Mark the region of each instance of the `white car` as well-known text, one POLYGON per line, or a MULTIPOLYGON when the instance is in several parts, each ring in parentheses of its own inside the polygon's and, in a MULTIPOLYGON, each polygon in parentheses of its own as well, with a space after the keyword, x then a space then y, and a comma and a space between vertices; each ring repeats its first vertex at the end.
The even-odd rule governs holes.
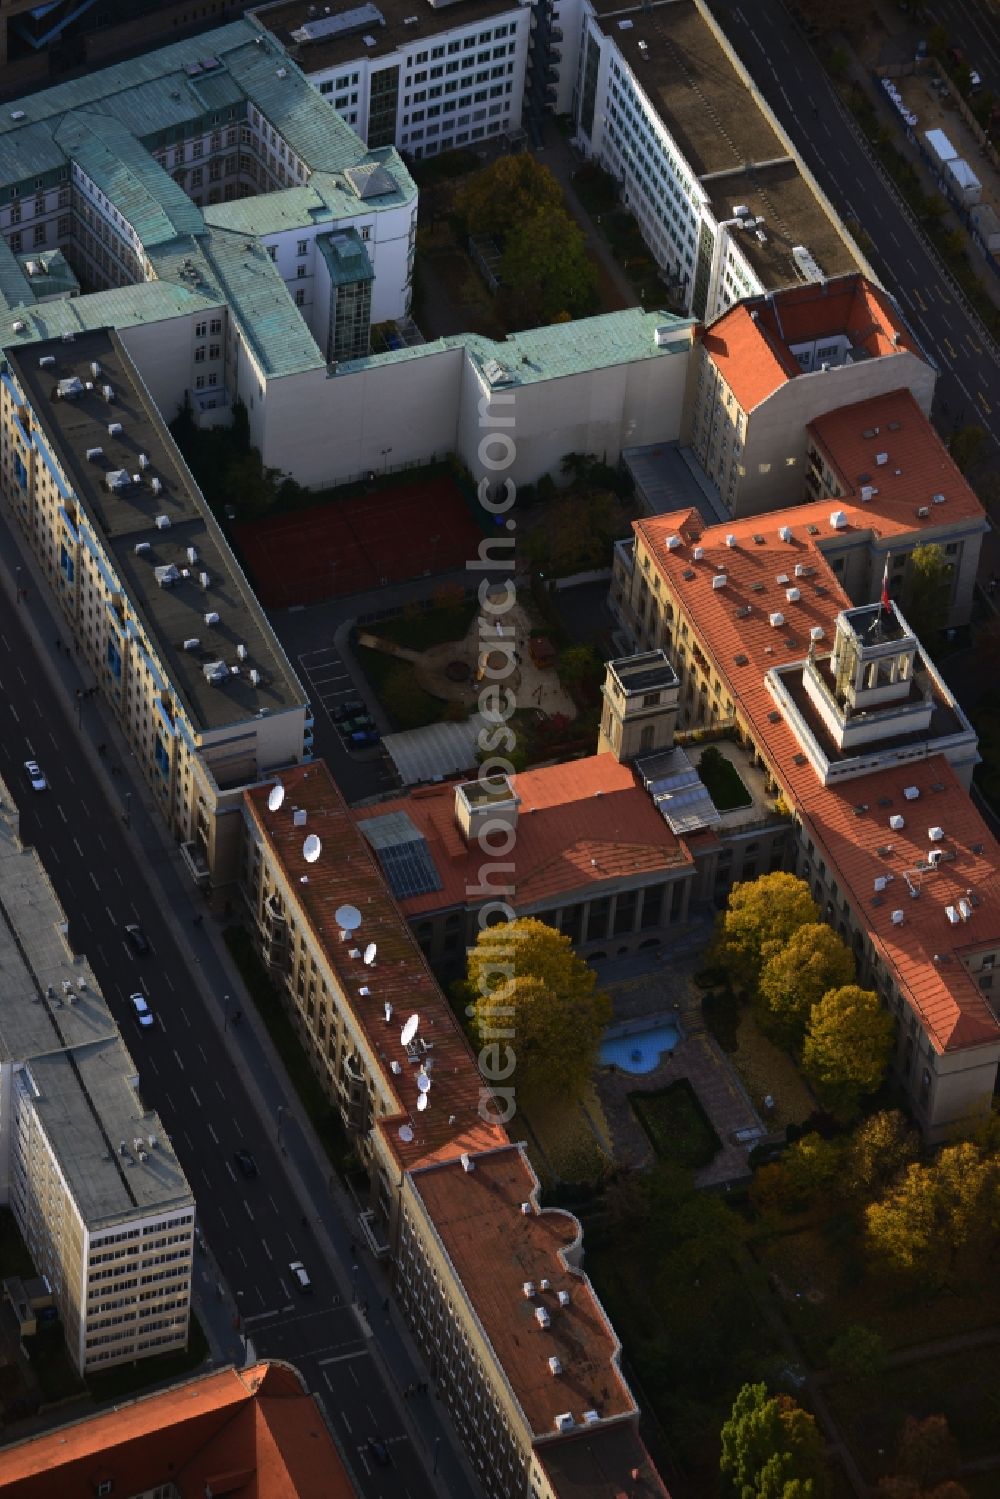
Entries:
POLYGON ((289 1270, 293 1277, 298 1291, 302 1294, 312 1293, 312 1285, 310 1277, 301 1261, 289 1262, 289 1270))
POLYGON ((48 784, 45 776, 37 762, 33 760, 26 760, 23 765, 33 790, 38 793, 48 789, 48 784))
POLYGON ((154 1023, 154 1017, 144 996, 140 993, 133 993, 130 997, 130 1002, 134 1010, 138 1024, 144 1028, 151 1027, 154 1023))

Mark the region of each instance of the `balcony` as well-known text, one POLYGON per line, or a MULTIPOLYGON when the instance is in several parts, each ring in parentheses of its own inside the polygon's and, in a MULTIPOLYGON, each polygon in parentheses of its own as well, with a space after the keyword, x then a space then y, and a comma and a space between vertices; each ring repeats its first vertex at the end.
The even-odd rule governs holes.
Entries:
POLYGON ((180 849, 182 857, 197 888, 202 889, 209 887, 211 879, 211 872, 202 848, 198 842, 192 841, 181 842, 180 849))
POLYGON ((373 1209, 367 1209, 359 1214, 359 1223, 361 1232, 370 1250, 377 1259, 387 1259, 391 1251, 391 1246, 388 1239, 384 1237, 385 1227, 380 1215, 373 1209))

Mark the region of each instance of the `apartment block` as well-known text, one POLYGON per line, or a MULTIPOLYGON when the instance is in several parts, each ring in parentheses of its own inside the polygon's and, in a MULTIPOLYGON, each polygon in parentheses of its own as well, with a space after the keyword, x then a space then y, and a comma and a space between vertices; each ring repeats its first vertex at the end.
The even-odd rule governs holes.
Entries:
POLYGON ((102 1496, 142 1496, 146 1499, 173 1499, 182 1494, 212 1495, 233 1492, 233 1482, 274 1499, 352 1499, 357 1492, 319 1400, 308 1393, 301 1375, 289 1364, 273 1361, 244 1367, 219 1369, 115 1406, 6 1447, 0 1469, 0 1492, 22 1499, 48 1499, 54 1491, 102 1496))
POLYGON ((637 647, 662 646, 678 671, 682 724, 733 723, 748 752, 792 813, 794 869, 807 880, 824 916, 853 949, 862 982, 876 989, 898 1022, 894 1074, 927 1138, 937 1141, 985 1116, 991 1105, 1000 1053, 1000 1023, 992 991, 1000 918, 996 891, 997 843, 968 795, 972 771, 979 758, 975 732, 894 602, 851 604, 827 558, 824 541, 851 528, 852 515, 832 502, 708 528, 695 510, 636 522, 634 551, 618 548, 610 606, 637 647))
POLYGON ((316 1074, 340 1117, 370 1180, 359 1215, 359 1229, 374 1254, 390 1266, 402 1310, 421 1345, 486 1493, 495 1499, 535 1494, 540 1499, 572 1499, 574 1464, 546 1466, 566 1443, 597 1443, 610 1481, 627 1490, 632 1471, 642 1475, 643 1493, 665 1495, 638 1435, 636 1404, 621 1374, 618 1342, 582 1268, 582 1229, 572 1214, 539 1209, 535 1174, 504 1126, 517 1116, 481 1076, 467 1041, 409 929, 373 852, 322 762, 285 773, 270 790, 255 787, 244 796, 244 847, 241 881, 245 918, 316 1074))
POLYGON ((63 617, 114 712, 195 881, 208 889, 236 878, 242 788, 310 756, 311 718, 305 694, 116 332, 104 328, 8 351, 6 372, 0 373, 0 481, 18 522, 46 575, 63 617))
POLYGON ((425 0, 388 0, 351 7, 321 9, 302 0, 259 6, 253 13, 277 38, 310 81, 371 148, 394 145, 416 158, 470 145, 520 126, 529 46, 531 9, 507 0, 463 0, 460 6, 434 7, 425 0))
POLYGON ((83 1374, 186 1347, 189 1325, 195 1212, 194 1197, 156 1113, 143 1102, 138 1068, 117 1029, 86 960, 68 948, 68 923, 35 852, 21 843, 14 803, 4 787, 0 834, 0 953, 5 979, 0 1002, 0 1200, 10 1208, 38 1272, 47 1278, 73 1364, 83 1374))
POLYGON ((577 57, 559 73, 573 88, 567 101, 561 84, 558 99, 573 115, 579 146, 617 180, 623 200, 631 209, 675 299, 700 319, 711 320, 740 299, 802 283, 819 282, 860 268, 870 272, 864 257, 747 75, 703 0, 662 0, 627 12, 598 0, 579 0, 581 17, 577 57))

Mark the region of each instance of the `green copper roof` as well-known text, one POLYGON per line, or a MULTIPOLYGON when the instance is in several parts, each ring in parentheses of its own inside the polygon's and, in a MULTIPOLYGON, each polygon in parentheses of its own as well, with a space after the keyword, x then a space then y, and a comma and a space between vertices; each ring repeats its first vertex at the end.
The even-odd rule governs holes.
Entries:
POLYGON ((327 264, 333 285, 338 286, 355 284, 374 279, 374 271, 363 242, 355 229, 349 229, 316 238, 317 247, 327 264))
POLYGON ((119 120, 94 112, 67 115, 55 129, 55 139, 70 159, 77 163, 135 230, 147 250, 161 242, 172 240, 180 234, 198 234, 203 228, 202 212, 119 120))
POLYGON ((55 296, 77 296, 80 292, 80 283, 59 248, 18 255, 18 262, 24 270, 31 294, 37 299, 55 296))
POLYGON ((5 307, 15 307, 33 302, 35 297, 22 266, 4 238, 0 235, 0 300, 5 307))
POLYGON ((666 313, 632 309, 510 334, 505 341, 495 341, 474 333, 454 335, 419 346, 404 348, 340 364, 338 375, 387 363, 414 360, 452 348, 463 348, 482 374, 485 382, 500 390, 644 359, 658 358, 688 351, 693 320, 666 313), (668 329, 667 342, 657 344, 657 330, 668 329))

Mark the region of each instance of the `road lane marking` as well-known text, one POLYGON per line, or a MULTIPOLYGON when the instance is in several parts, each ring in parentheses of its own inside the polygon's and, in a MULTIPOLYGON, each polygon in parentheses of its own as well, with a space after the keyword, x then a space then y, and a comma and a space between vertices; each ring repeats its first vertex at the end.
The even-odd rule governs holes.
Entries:
POLYGON ((171 992, 175 992, 174 986, 168 974, 165 972, 161 974, 163 980, 171 991, 171 992))
POLYGON ((26 684, 27 680, 24 674, 19 665, 17 665, 16 669, 21 679, 22 683, 26 684))
POLYGON ((12 714, 16 722, 20 722, 19 716, 14 708, 13 704, 9 704, 11 714, 12 714))
POLYGON ((244 1205, 247 1215, 251 1222, 255 1221, 254 1220, 254 1216, 250 1207, 249 1203, 244 1199, 244 1205))
POLYGON ((267 1243, 267 1241, 262 1238, 260 1242, 269 1260, 273 1262, 273 1255, 267 1243))
POLYGON ((977 392, 977 396, 976 398, 987 416, 992 415, 992 408, 986 399, 982 392, 977 392))
POLYGON ((99 892, 100 888, 99 882, 93 870, 89 870, 89 874, 95 889, 99 892))
POLYGON ((190 1027, 190 1020, 185 1009, 183 1007, 179 1007, 180 1013, 186 1024, 190 1027))
POLYGON ((183 1063, 176 1048, 173 1049, 174 1054, 177 1064, 178 1068, 183 1071, 184 1069, 183 1063))
POLYGON ((83 857, 83 850, 78 840, 75 835, 72 840, 73 844, 77 851, 78 856, 82 859, 83 857))
POLYGON ((217 1209, 221 1219, 228 1231, 230 1225, 224 1211, 221 1206, 217 1209))
POLYGON ((240 1246, 238 1244, 234 1246, 242 1261, 245 1269, 246 1267, 247 1269, 248 1263, 244 1254, 240 1246))
POLYGON ((68 824, 68 820, 66 815, 64 811, 61 806, 61 804, 57 803, 57 809, 64 823, 68 824))
POLYGON ((322 1367, 333 1363, 351 1360, 361 1357, 367 1357, 369 1352, 367 1348, 363 1347, 344 1354, 334 1355, 318 1360, 319 1367, 322 1367))
POLYGON ((107 904, 105 908, 109 919, 113 925, 116 924, 116 919, 111 909, 107 904))
POLYGON ((219 1139, 210 1121, 206 1121, 206 1126, 216 1146, 219 1146, 219 1139))
POLYGON ((947 349, 952 359, 958 359, 958 354, 948 337, 944 337, 943 342, 947 349))
POLYGON ((189 1089, 197 1107, 201 1109, 202 1105, 197 1093, 192 1084, 189 1089))
POLYGON ((75 784, 75 780, 68 766, 63 766, 62 772, 67 777, 71 784, 75 784))
POLYGON ((230 1162, 226 1161, 225 1164, 228 1171, 231 1177, 234 1182, 236 1181, 236 1175, 234 1170, 230 1162))

